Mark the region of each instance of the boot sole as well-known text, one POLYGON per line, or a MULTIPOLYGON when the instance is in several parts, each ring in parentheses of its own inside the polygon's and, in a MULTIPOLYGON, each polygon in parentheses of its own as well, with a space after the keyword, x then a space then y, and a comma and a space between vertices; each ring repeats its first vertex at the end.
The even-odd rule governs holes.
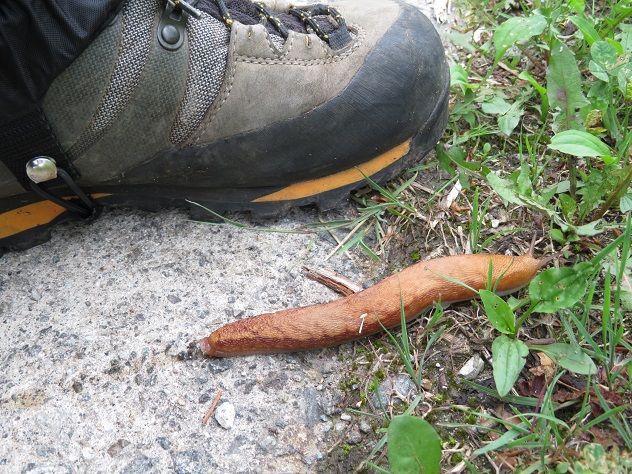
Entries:
MULTIPOLYGON (((333 209, 348 202, 351 192, 366 185, 365 175, 381 185, 392 179, 421 159, 435 146, 445 129, 449 112, 442 99, 435 110, 436 116, 427 122, 429 126, 396 147, 358 166, 321 178, 296 183, 283 187, 234 188, 209 189, 185 187, 143 186, 99 186, 83 189, 99 207, 114 208, 137 208, 154 211, 164 208, 185 208, 194 220, 214 220, 215 216, 199 206, 208 208, 219 214, 236 211, 248 211, 258 218, 271 218, 287 212, 290 208, 314 205, 321 210, 333 209)), ((45 242, 50 239, 50 231, 53 226, 73 216, 63 208, 34 194, 10 197, 0 202, 0 255, 3 250, 23 250, 45 242)))

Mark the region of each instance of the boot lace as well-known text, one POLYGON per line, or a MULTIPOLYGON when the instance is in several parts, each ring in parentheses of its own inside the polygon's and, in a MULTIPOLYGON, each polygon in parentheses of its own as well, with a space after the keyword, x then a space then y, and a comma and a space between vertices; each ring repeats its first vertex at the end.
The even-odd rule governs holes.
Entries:
POLYGON ((270 33, 286 39, 291 30, 301 33, 313 33, 335 50, 341 49, 352 41, 352 36, 343 17, 338 10, 329 5, 319 4, 302 7, 291 7, 287 13, 272 12, 263 2, 252 2, 248 0, 199 0, 190 2, 185 8, 184 1, 180 0, 176 4, 181 6, 185 12, 187 7, 201 10, 219 20, 223 21, 226 27, 230 30, 234 21, 244 24, 263 24, 270 33))

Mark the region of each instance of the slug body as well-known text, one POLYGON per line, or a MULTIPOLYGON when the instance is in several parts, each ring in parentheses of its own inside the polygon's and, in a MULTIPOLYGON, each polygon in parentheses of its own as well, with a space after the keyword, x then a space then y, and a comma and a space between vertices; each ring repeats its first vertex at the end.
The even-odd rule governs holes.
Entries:
POLYGON ((240 320, 222 327, 200 341, 200 349, 208 355, 219 357, 254 354, 287 352, 314 349, 336 345, 374 334, 383 330, 382 326, 388 328, 400 325, 402 302, 407 320, 417 317, 422 311, 440 301, 444 305, 473 298, 475 294, 467 288, 443 277, 450 277, 476 290, 487 289, 489 269, 492 265, 492 281, 498 294, 507 294, 517 290, 530 282, 545 261, 536 259, 529 254, 518 257, 476 254, 445 257, 417 263, 367 289, 343 298, 327 303, 279 311, 240 320))

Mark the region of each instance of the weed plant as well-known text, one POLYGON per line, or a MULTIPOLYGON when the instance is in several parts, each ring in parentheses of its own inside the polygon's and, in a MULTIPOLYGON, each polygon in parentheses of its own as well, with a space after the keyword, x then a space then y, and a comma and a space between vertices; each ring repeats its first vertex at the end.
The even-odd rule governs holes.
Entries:
MULTIPOLYGON (((507 417, 494 416, 485 409, 455 406, 469 422, 441 424, 436 431, 464 429, 473 439, 457 467, 470 472, 506 468, 520 472, 632 472, 632 377, 631 370, 632 264, 630 245, 632 234, 632 165, 630 155, 632 140, 632 6, 629 0, 586 3, 582 0, 530 2, 459 0, 456 4, 462 26, 447 36, 454 49, 451 84, 453 96, 448 132, 436 150, 441 168, 450 176, 446 186, 459 181, 465 195, 471 196, 470 250, 484 252, 496 237, 523 229, 504 230, 483 240, 486 210, 498 198, 511 210, 531 215, 548 237, 550 251, 559 251, 567 265, 542 271, 522 298, 503 300, 487 289, 478 293, 488 322, 497 334, 491 345, 494 381, 492 388, 472 382, 464 382, 482 394, 495 398, 510 411, 507 417), (528 339, 531 320, 541 315, 555 322, 547 328, 550 344, 533 343, 528 339), (537 355, 542 365, 527 370, 525 365, 528 354, 537 355)), ((399 423, 391 430, 395 417, 385 414, 385 434, 371 456, 387 446, 390 465, 367 464, 380 472, 406 473, 447 471, 445 452, 443 462, 422 453, 436 448, 435 439, 426 426, 399 423), (402 447, 400 428, 412 441, 402 447), (433 446, 422 445, 419 435, 433 446)), ((367 218, 389 226, 387 211, 403 209, 396 218, 412 220, 419 215, 402 196, 411 182, 363 195, 363 206, 352 230, 367 218)), ((423 360, 430 346, 447 331, 443 320, 432 317, 432 328, 426 328, 426 351, 415 351, 405 325, 400 334, 386 334, 406 371, 419 387, 426 370, 423 360)), ((416 401, 400 416, 413 418, 419 414, 416 401)))

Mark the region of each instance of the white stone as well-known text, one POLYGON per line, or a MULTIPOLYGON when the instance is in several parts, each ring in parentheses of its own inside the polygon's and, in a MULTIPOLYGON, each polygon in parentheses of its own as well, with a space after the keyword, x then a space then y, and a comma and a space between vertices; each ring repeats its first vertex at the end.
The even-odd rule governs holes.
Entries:
POLYGON ((478 354, 474 354, 463 366, 458 373, 458 374, 466 379, 471 380, 476 378, 480 374, 484 367, 484 362, 478 354))
POLYGON ((220 405, 216 410, 214 416, 217 422, 225 429, 230 429, 234 426, 235 414, 235 407, 230 403, 227 402, 220 405))
POLYGON ((90 460, 94 458, 95 454, 94 450, 89 447, 83 447, 81 451, 81 455, 84 460, 90 460))

